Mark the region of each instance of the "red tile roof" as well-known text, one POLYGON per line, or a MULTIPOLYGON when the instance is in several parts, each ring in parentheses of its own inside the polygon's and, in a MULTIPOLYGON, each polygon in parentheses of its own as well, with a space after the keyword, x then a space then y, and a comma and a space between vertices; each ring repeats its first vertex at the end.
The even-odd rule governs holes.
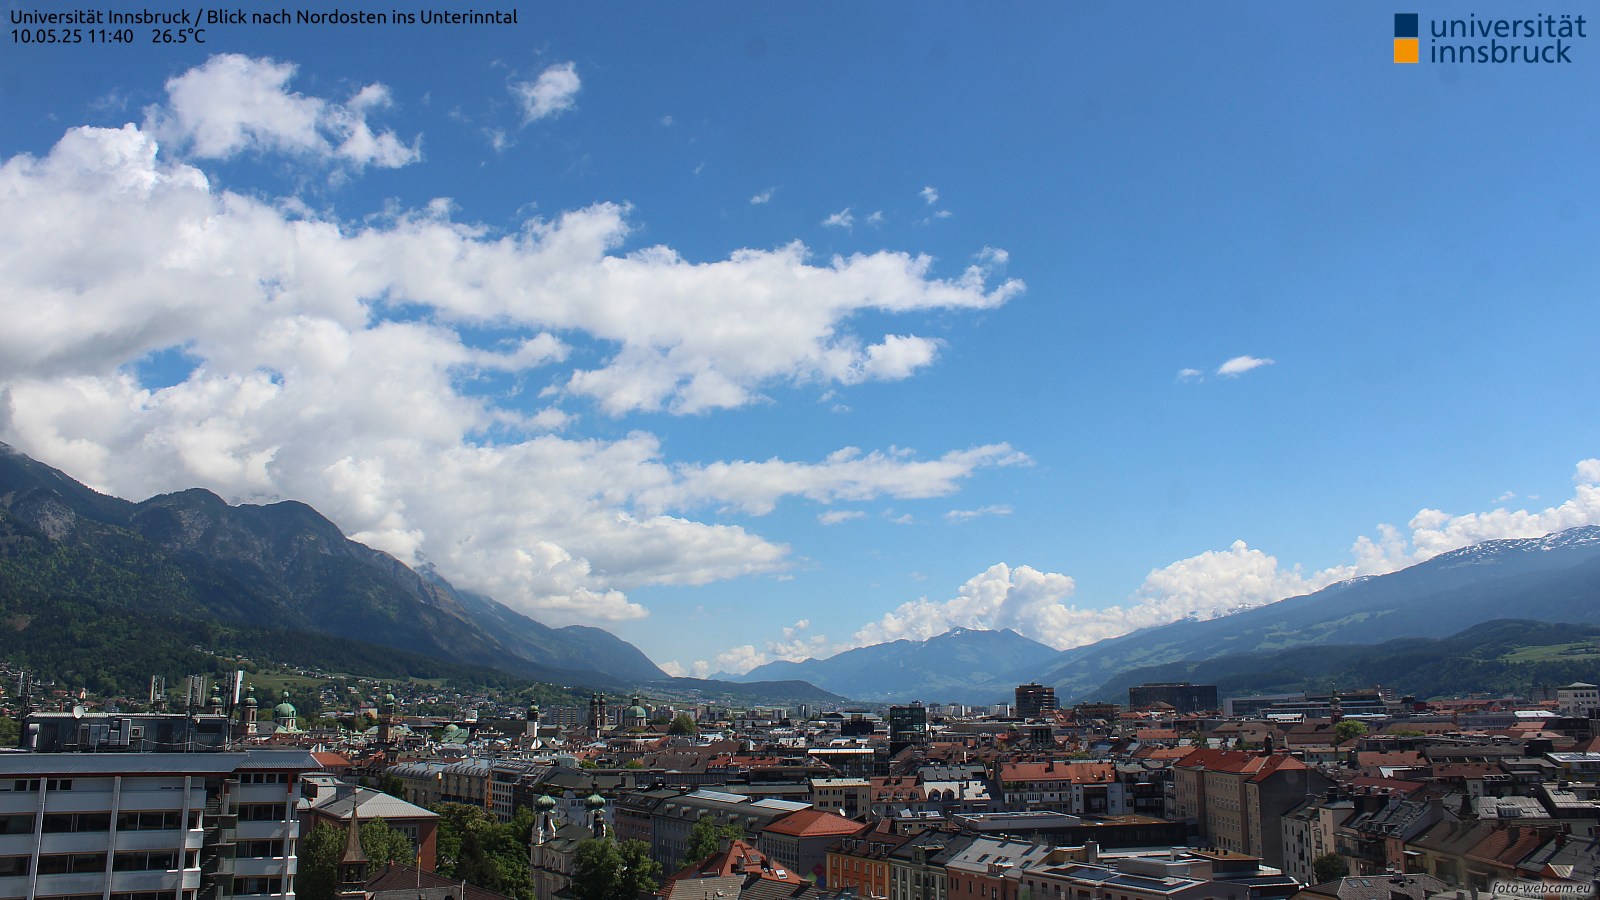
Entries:
POLYGON ((1252 781, 1262 781, 1279 771, 1305 770, 1310 768, 1298 758, 1284 754, 1264 755, 1256 752, 1203 749, 1196 749, 1176 762, 1176 766, 1186 768, 1200 768, 1214 772, 1225 772, 1240 775, 1248 775, 1252 781))
POLYGON ((833 813, 814 809, 804 809, 775 820, 762 831, 778 834, 800 837, 815 837, 854 834, 863 828, 862 823, 833 813))
POLYGON ((1058 761, 1054 762, 1029 762, 1005 764, 1001 768, 1001 782, 1034 782, 1057 781, 1078 784, 1108 783, 1116 780, 1115 768, 1111 763, 1058 761))

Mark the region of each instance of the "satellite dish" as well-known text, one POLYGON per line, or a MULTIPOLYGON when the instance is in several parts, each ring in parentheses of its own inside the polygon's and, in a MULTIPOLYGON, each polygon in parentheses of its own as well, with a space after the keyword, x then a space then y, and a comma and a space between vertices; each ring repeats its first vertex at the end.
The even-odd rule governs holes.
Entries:
POLYGON ((72 715, 77 719, 82 719, 88 710, 84 705, 75 705, 72 711, 72 715))

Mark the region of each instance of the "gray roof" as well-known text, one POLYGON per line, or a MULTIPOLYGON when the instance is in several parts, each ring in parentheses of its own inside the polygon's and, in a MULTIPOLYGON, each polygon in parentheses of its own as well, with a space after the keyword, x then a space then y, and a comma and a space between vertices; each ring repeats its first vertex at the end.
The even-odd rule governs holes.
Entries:
POLYGON ((246 760, 238 767, 243 770, 274 770, 283 769, 306 770, 320 770, 324 768, 309 751, 300 749, 250 750, 245 752, 246 760))
POLYGON ((130 774, 225 774, 240 770, 282 769, 315 770, 322 768, 308 752, 301 750, 251 750, 238 752, 162 753, 18 753, 0 754, 0 777, 9 778, 24 776, 75 775, 84 776, 130 774))
POLYGON ((316 813, 342 820, 349 819, 353 805, 358 804, 361 820, 368 821, 379 818, 396 819, 438 818, 437 814, 425 808, 385 793, 359 787, 354 794, 328 800, 313 807, 316 813))

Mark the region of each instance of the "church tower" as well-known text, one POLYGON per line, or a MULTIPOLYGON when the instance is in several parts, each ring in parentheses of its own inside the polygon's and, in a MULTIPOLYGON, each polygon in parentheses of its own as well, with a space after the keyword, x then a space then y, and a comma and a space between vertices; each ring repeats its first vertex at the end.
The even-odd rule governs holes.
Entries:
POLYGON ((338 886, 336 896, 340 898, 365 898, 366 894, 365 887, 369 871, 369 859, 360 842, 360 824, 356 800, 358 795, 353 795, 350 821, 348 826, 346 846, 337 868, 338 886))

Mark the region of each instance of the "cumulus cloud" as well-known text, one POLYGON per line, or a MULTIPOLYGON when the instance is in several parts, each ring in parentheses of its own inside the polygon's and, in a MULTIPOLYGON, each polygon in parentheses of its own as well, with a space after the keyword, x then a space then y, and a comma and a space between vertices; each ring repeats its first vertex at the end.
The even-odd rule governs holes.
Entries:
POLYGON ((846 208, 825 218, 821 223, 825 227, 833 227, 851 230, 855 221, 850 207, 846 208))
POLYGON ((926 186, 918 193, 929 206, 937 203, 939 196, 938 191, 932 186, 926 186))
MULTIPOLYGON (((928 258, 888 252, 817 261, 799 244, 691 263, 664 246, 620 253, 629 229, 624 205, 598 204, 502 234, 456 219, 448 201, 352 223, 313 213, 294 197, 262 198, 222 191, 199 169, 160 150, 150 129, 167 129, 201 159, 265 149, 311 157, 337 156, 327 103, 287 93, 291 65, 220 56, 179 78, 173 105, 135 126, 70 129, 48 154, 0 160, 0 318, 0 434, 20 449, 111 493, 137 498, 199 484, 234 500, 300 499, 315 505, 357 538, 410 562, 431 561, 453 581, 556 623, 621 620, 646 614, 626 593, 643 585, 696 584, 783 569, 790 550, 745 528, 694 520, 688 513, 708 507, 759 514, 789 495, 823 501, 943 496, 979 467, 1026 463, 1026 457, 1001 443, 925 457, 901 450, 842 450, 821 460, 672 462, 648 431, 600 440, 571 434, 584 402, 609 415, 641 410, 688 413, 755 402, 768 383, 844 384, 905 377, 933 361, 938 342, 907 334, 858 334, 849 324, 864 309, 893 314, 996 307, 1022 288, 1016 281, 990 285, 981 267, 938 279, 928 258), (231 121, 218 120, 208 92, 223 75, 251 86, 257 100, 231 121), (139 367, 157 356, 181 357, 192 367, 173 382, 144 383, 139 367), (518 394, 528 377, 552 386, 544 400, 518 394), (473 334, 486 326, 509 337, 488 346, 473 334), (393 319, 394 306, 424 313, 393 319), (599 352, 571 353, 572 340, 599 352)), ((386 91, 364 88, 339 114, 358 117, 387 103, 386 91)))
POLYGON ((521 104, 524 125, 554 116, 574 108, 581 83, 572 61, 549 66, 535 80, 512 82, 508 88, 521 104))
POLYGON ((801 661, 829 656, 845 648, 833 644, 825 635, 808 633, 812 622, 803 618, 792 625, 783 627, 779 639, 766 641, 760 650, 753 643, 737 646, 720 653, 710 660, 697 660, 685 666, 675 661, 661 666, 672 675, 686 674, 701 678, 716 672, 743 674, 757 667, 778 660, 801 661))
POLYGON ((1184 368, 1179 370, 1176 376, 1176 380, 1180 382, 1189 382, 1203 380, 1203 374, 1200 370, 1193 368, 1184 368))
POLYGON ((395 169, 420 160, 419 140, 407 145, 391 131, 374 131, 366 119, 370 113, 393 105, 388 89, 375 83, 359 90, 344 104, 291 92, 289 86, 298 68, 292 64, 225 53, 166 82, 167 104, 147 109, 144 130, 198 159, 225 159, 247 152, 273 152, 336 161, 358 169, 369 165, 395 169))
MULTIPOLYGON (((826 646, 827 653, 898 639, 924 640, 954 628, 1010 629, 1062 650, 1186 618, 1207 619, 1308 593, 1353 577, 1386 574, 1444 553, 1489 540, 1536 537, 1578 526, 1600 524, 1600 459, 1586 459, 1575 465, 1575 495, 1559 505, 1540 510, 1505 510, 1455 515, 1432 509, 1421 510, 1402 528, 1386 524, 1378 526, 1375 535, 1356 538, 1345 563, 1310 572, 1299 565, 1282 565, 1276 557, 1238 540, 1223 550, 1206 551, 1151 571, 1123 604, 1088 608, 1074 603, 1075 585, 1071 577, 1026 566, 995 565, 968 580, 948 599, 921 598, 904 604, 858 630, 849 640, 826 646)), ((770 642, 769 648, 793 643, 786 632, 783 640, 770 642)))
POLYGON ((1274 364, 1275 360, 1268 358, 1260 358, 1246 355, 1242 355, 1231 358, 1220 365, 1216 370, 1215 374, 1225 377, 1234 377, 1257 368, 1274 364))
POLYGON ((752 196, 749 202, 754 205, 763 205, 769 203, 772 199, 776 191, 776 187, 770 187, 765 190, 752 196))

